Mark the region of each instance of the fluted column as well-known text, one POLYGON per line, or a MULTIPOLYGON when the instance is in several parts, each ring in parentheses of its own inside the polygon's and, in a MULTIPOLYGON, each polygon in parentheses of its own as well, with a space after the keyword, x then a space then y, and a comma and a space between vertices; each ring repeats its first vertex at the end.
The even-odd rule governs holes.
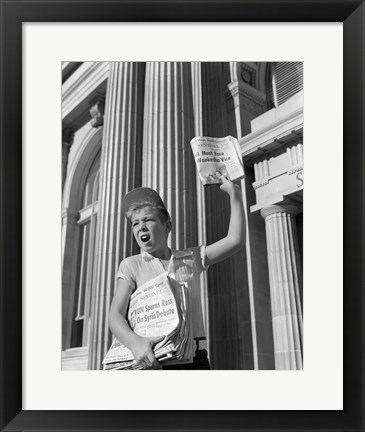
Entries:
MULTIPOLYGON (((203 136, 203 124, 202 91, 201 62, 191 62, 192 82, 193 107, 194 115, 194 136, 203 136)), ((207 245, 206 232, 206 213, 204 188, 197 170, 196 171, 196 184, 197 198, 196 202, 197 208, 197 218, 198 240, 200 245, 207 245)), ((200 276, 201 294, 201 299, 203 312, 203 316, 206 333, 206 341, 201 341, 200 346, 208 350, 208 357, 209 355, 209 336, 210 332, 209 317, 209 298, 207 278, 206 272, 202 272, 200 276)))
MULTIPOLYGON (((252 369, 252 348, 246 349, 245 342, 252 339, 249 318, 249 303, 244 285, 247 278, 245 262, 242 250, 239 253, 211 267, 208 272, 209 313, 210 333, 210 360, 214 369, 252 369)), ((230 79, 228 63, 204 62, 201 66, 203 125, 203 135, 214 137, 222 137, 228 135, 231 130, 228 122, 225 90, 230 79)), ((204 187, 205 197, 206 236, 208 245, 226 236, 228 230, 230 215, 229 197, 216 186, 204 187)))
POLYGON ((299 252, 295 218, 299 211, 297 206, 286 204, 279 204, 266 207, 261 210, 261 215, 265 220, 269 273, 271 302, 275 357, 275 368, 281 370, 299 370, 303 369, 302 354, 302 339, 303 335, 302 322, 302 303, 300 294, 302 282, 302 267, 299 252))
POLYGON ((172 232, 169 239, 171 247, 180 249, 198 244, 197 243, 196 180, 196 170, 189 141, 194 137, 194 122, 192 96, 191 68, 189 63, 171 62, 149 62, 146 66, 146 85, 143 146, 143 175, 142 182, 143 186, 151 187, 159 192, 171 214, 173 223, 172 232))
POLYGON ((133 253, 133 243, 132 236, 121 211, 121 198, 130 190, 140 185, 141 171, 142 126, 143 112, 144 70, 144 65, 140 63, 122 62, 112 62, 108 81, 101 158, 101 168, 96 253, 96 262, 91 303, 91 331, 89 363, 89 369, 100 369, 102 360, 109 346, 108 313, 115 286, 116 271, 120 261, 125 257, 133 253))

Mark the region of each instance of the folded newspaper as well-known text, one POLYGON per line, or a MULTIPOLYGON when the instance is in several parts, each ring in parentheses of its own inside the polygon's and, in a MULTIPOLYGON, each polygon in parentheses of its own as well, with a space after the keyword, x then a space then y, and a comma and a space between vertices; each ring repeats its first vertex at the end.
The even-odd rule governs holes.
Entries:
MULTIPOLYGON (((190 314, 192 300, 190 290, 187 286, 169 278, 168 273, 164 273, 137 288, 131 297, 127 317, 128 322, 132 330, 141 337, 149 337, 165 336, 165 338, 153 348, 154 354, 160 363, 166 363, 170 364, 192 362, 194 350, 192 332, 192 322, 190 314)), ((112 344, 103 361, 103 370, 138 369, 142 369, 134 359, 132 352, 114 337, 112 344)))
POLYGON ((200 178, 204 186, 212 184, 222 184, 221 176, 224 175, 232 181, 244 178, 245 174, 239 147, 238 140, 232 136, 228 136, 220 138, 206 137, 201 136, 193 138, 190 142, 200 178))

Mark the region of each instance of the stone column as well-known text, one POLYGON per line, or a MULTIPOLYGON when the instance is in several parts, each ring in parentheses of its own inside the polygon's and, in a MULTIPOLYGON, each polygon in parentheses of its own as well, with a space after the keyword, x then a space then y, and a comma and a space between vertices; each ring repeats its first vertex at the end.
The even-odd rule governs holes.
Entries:
MULTIPOLYGON (((202 97, 202 79, 201 62, 191 62, 192 80, 192 92, 193 100, 194 122, 194 136, 203 136, 203 120, 202 97)), ((197 208, 197 218, 198 240, 200 245, 207 245, 206 232, 206 207, 204 189, 197 170, 196 171, 196 184, 197 198, 196 202, 197 208)), ((210 332, 209 319, 209 297, 207 279, 207 272, 202 272, 200 277, 201 291, 201 298, 206 336, 206 341, 200 341, 200 347, 208 350, 208 357, 209 355, 209 336, 210 332)))
MULTIPOLYGON (((246 178, 242 180, 241 185, 246 226, 246 240, 244 250, 240 257, 241 264, 236 260, 235 266, 239 268, 247 268, 247 288, 242 278, 241 286, 237 288, 246 294, 241 304, 249 306, 249 311, 242 308, 242 322, 250 323, 252 337, 246 332, 243 342, 243 352, 247 355, 252 352, 253 369, 268 368, 267 356, 261 356, 261 347, 260 341, 268 339, 261 336, 263 326, 259 312, 256 316, 255 303, 255 297, 262 284, 262 266, 254 257, 260 254, 258 247, 258 234, 256 226, 257 216, 249 212, 252 185, 251 170, 247 165, 245 169, 246 178)), ((264 111, 265 96, 257 90, 257 68, 253 63, 249 65, 241 62, 229 62, 229 75, 230 81, 227 85, 225 92, 229 133, 235 136, 239 139, 251 132, 251 120, 264 111)))
POLYGON ((275 368, 279 370, 299 370, 303 369, 302 350, 303 337, 302 318, 302 302, 300 294, 302 282, 302 267, 299 252, 295 217, 300 211, 298 207, 290 204, 281 203, 263 208, 261 214, 265 221, 269 272, 272 315, 275 357, 275 368))
POLYGON ((146 66, 146 88, 144 118, 143 155, 143 173, 142 184, 147 187, 151 187, 158 191, 170 212, 173 224, 172 232, 169 238, 170 246, 176 250, 197 245, 196 179, 195 174, 196 169, 189 141, 194 137, 194 121, 192 97, 192 83, 190 63, 170 62, 149 62, 146 66))
MULTIPOLYGON (((209 301, 210 347, 210 361, 214 369, 253 369, 249 302, 245 286, 247 281, 245 258, 242 251, 229 258, 212 266, 207 273, 209 301)), ((203 135, 215 137, 221 137, 231 134, 236 136, 236 132, 231 130, 228 119, 225 91, 230 81, 229 64, 216 62, 203 62, 201 66, 203 126, 203 135)), ((205 198, 205 209, 207 243, 210 244, 222 238, 227 234, 230 216, 229 196, 215 186, 209 186, 204 188, 205 198)))
POLYGON ((91 315, 92 319, 89 352, 89 369, 101 369, 101 363, 110 343, 110 334, 108 326, 108 314, 115 286, 115 276, 119 263, 123 258, 136 252, 133 248, 133 239, 121 210, 121 199, 130 190, 141 185, 141 165, 144 71, 145 67, 143 63, 120 62, 112 62, 107 87, 105 114, 101 158, 101 167, 96 249, 96 263, 93 278, 91 305, 91 315))

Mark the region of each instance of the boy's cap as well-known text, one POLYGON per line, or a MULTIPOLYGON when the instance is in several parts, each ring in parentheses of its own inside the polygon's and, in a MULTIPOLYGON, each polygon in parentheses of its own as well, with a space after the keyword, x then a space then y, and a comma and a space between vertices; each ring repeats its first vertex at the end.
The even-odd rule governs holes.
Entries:
POLYGON ((163 207, 166 211, 168 213, 165 205, 158 193, 154 190, 150 188, 144 187, 139 187, 129 192, 123 197, 121 205, 122 211, 127 218, 127 213, 132 205, 142 202, 151 202, 152 205, 158 205, 163 207))

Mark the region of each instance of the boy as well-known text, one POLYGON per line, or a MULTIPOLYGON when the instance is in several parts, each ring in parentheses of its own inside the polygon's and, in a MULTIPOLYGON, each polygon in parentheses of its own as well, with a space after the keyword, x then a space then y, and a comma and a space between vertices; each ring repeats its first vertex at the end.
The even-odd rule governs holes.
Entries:
MULTIPOLYGON (((117 286, 111 306, 109 317, 109 326, 115 337, 131 350, 136 361, 145 369, 161 369, 161 365, 155 357, 153 351, 153 346, 165 338, 163 337, 146 338, 139 336, 131 330, 126 319, 130 296, 137 287, 166 271, 173 283, 185 283, 192 291, 192 303, 193 337, 197 340, 205 337, 204 332, 200 296, 199 275, 201 271, 206 270, 209 266, 230 256, 240 249, 244 241, 244 214, 240 187, 223 176, 220 189, 228 194, 230 198, 231 213, 229 227, 226 237, 210 245, 197 247, 181 251, 175 251, 170 249, 167 244, 167 239, 172 226, 169 214, 161 198, 152 188, 137 188, 128 193, 122 200, 122 211, 131 224, 134 236, 141 249, 141 254, 126 258, 120 264, 117 275, 117 286)), ((197 352, 193 364, 172 366, 164 366, 163 369, 179 369, 210 368, 207 360, 207 367, 200 367, 197 352)))

